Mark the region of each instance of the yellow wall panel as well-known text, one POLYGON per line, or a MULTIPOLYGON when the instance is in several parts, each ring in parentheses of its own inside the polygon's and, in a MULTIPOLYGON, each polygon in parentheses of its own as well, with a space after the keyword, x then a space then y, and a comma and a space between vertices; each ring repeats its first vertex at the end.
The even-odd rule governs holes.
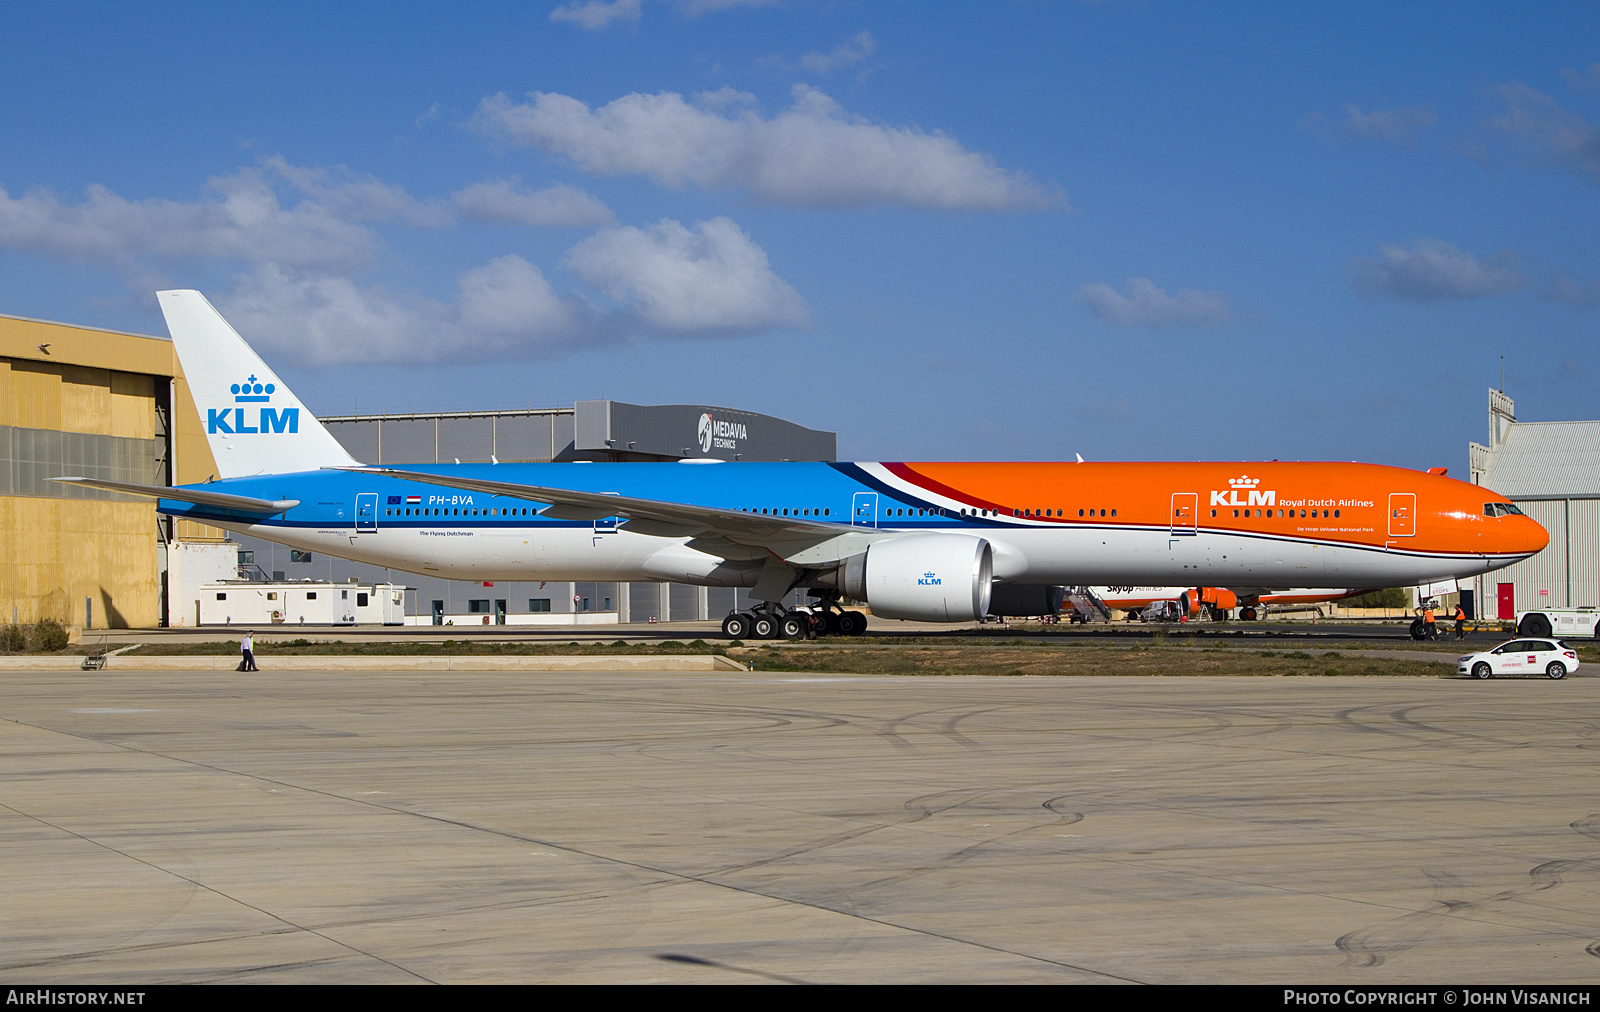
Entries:
POLYGON ((203 482, 217 471, 211 450, 200 416, 185 380, 180 376, 174 382, 174 398, 173 412, 176 424, 174 439, 176 446, 176 485, 203 482))
POLYGON ((62 430, 110 435, 111 414, 110 370, 63 364, 61 368, 60 396, 61 400, 59 410, 62 430))
POLYGON ((60 367, 52 363, 13 360, 8 375, 9 387, 0 398, 0 403, 5 405, 6 424, 21 427, 41 429, 61 429, 61 386, 60 367))
POLYGON ((49 617, 78 626, 83 622, 85 597, 91 601, 94 627, 152 627, 158 624, 159 585, 156 563, 155 517, 153 504, 0 496, 0 518, 7 536, 0 538, 0 621, 10 622, 14 610, 22 623, 49 617))
POLYGON ((170 341, 163 338, 123 333, 13 317, 0 316, 0 356, 51 361, 60 364, 73 364, 157 376, 173 376, 175 356, 170 341), (48 350, 41 351, 37 346, 48 342, 48 350))
MULTIPOLYGON (((109 375, 110 383, 110 435, 137 438, 155 438, 155 394, 157 379, 151 376, 112 371, 109 375)), ((163 377, 160 382, 167 383, 163 377)))

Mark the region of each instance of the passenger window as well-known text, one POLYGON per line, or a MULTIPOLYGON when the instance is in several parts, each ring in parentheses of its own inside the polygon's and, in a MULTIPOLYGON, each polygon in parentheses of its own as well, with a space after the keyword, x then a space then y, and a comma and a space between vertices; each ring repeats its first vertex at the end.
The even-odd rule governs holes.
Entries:
POLYGON ((1239 516, 1239 510, 1235 509, 1234 511, 1233 509, 1233 517, 1238 518, 1239 516))
POLYGON ((1084 512, 1083 508, 1078 510, 1078 514, 1081 518, 1082 517, 1084 516, 1084 512))
POLYGON ((1117 516, 1117 510, 1112 508, 1111 512, 1111 516, 1113 517, 1117 516))
POLYGON ((1335 518, 1339 518, 1340 516, 1340 511, 1335 509, 1334 514, 1333 514, 1335 518))

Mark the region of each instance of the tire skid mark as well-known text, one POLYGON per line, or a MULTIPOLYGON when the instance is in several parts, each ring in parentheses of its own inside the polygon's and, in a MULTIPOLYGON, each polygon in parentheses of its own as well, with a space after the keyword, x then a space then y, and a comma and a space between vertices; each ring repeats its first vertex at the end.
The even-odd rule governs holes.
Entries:
POLYGON ((912 814, 911 818, 898 822, 878 822, 827 835, 750 861, 741 862, 717 869, 709 874, 727 874, 761 867, 821 850, 890 828, 914 824, 935 815, 960 808, 993 791, 985 788, 969 788, 919 796, 904 803, 903 809, 912 814), (948 805, 928 804, 929 800, 944 798, 951 795, 964 796, 948 805))
MULTIPOLYGON (((1461 882, 1452 872, 1422 869, 1433 885, 1433 898, 1427 907, 1372 926, 1345 934, 1335 941, 1336 948, 1346 953, 1346 966, 1370 967, 1382 965, 1388 957, 1414 948, 1448 925, 1447 917, 1469 915, 1487 906, 1513 902, 1562 885, 1568 876, 1578 872, 1600 872, 1600 853, 1585 857, 1545 861, 1529 869, 1525 884, 1472 900, 1461 898, 1461 882)), ((1600 840, 1600 812, 1568 824, 1573 831, 1591 839, 1600 840)), ((1585 947, 1588 954, 1600 957, 1600 940, 1585 947)))
POLYGON ((1434 736, 1460 739, 1490 745, 1500 749, 1528 747, 1527 741, 1511 741, 1425 723, 1411 717, 1412 712, 1430 704, 1415 704, 1391 712, 1390 716, 1399 723, 1434 736))
POLYGON ((990 750, 978 741, 968 737, 957 730, 957 725, 969 718, 992 712, 1001 707, 990 707, 982 709, 973 710, 958 714, 945 721, 941 728, 941 733, 959 745, 969 750, 986 752, 990 750))
MULTIPOLYGON (((860 912, 851 904, 831 905, 812 898, 757 886, 744 885, 707 874, 657 865, 623 856, 602 853, 579 844, 541 838, 510 829, 487 825, 463 818, 361 798, 351 798, 337 792, 118 742, 105 742, 107 746, 133 753, 162 758, 189 767, 224 773, 390 813, 497 838, 540 846, 556 851, 674 880, 678 883, 696 883, 744 895, 760 897, 800 907, 832 913, 868 923, 1011 956, 1104 979, 1143 984, 1140 979, 994 943, 956 933, 918 925, 909 920, 860 912)), ((330 938, 331 942, 385 963, 428 982, 436 982, 391 961, 330 938)), ((18 724, 70 738, 92 740, 68 730, 17 720, 18 724)), ((266 910, 260 912, 295 929, 321 935, 316 929, 300 926, 266 910)), ((80 836, 85 841, 110 849, 105 844, 80 836)), ((24 816, 41 822, 36 816, 24 816)))
POLYGON ((1423 868, 1422 872, 1432 884, 1433 898, 1426 907, 1371 926, 1346 933, 1335 940, 1335 945, 1346 957, 1344 965, 1367 968, 1381 966, 1390 957, 1414 948, 1445 927, 1447 916, 1470 913, 1477 909, 1477 904, 1459 897, 1462 887, 1457 876, 1449 871, 1423 868))
MULTIPOLYGON (((931 863, 903 870, 890 875, 860 883, 852 887, 853 891, 860 892, 873 888, 902 883, 917 877, 965 863, 992 846, 1013 837, 1045 829, 1060 828, 1080 822, 1084 817, 1082 812, 1063 808, 1064 804, 1076 796, 1064 795, 1044 801, 1040 806, 1058 817, 1052 822, 1025 826, 1003 832, 960 848, 931 863)), ((952 811, 966 804, 948 806, 940 811, 952 811)), ((916 822, 928 816, 920 816, 916 822)), ((987 790, 984 794, 995 793, 987 790)))

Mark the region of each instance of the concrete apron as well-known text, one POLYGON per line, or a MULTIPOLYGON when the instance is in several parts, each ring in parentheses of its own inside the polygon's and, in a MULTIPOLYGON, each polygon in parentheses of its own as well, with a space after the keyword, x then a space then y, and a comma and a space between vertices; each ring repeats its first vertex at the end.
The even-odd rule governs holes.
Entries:
MULTIPOLYGON (((532 656, 258 656, 256 661, 263 674, 276 671, 746 671, 744 665, 720 655, 649 656, 544 655, 532 656)), ((107 656, 105 671, 231 671, 239 664, 239 655, 197 656, 107 656)), ((0 657, 0 672, 79 669, 83 659, 79 655, 29 655, 0 657)))

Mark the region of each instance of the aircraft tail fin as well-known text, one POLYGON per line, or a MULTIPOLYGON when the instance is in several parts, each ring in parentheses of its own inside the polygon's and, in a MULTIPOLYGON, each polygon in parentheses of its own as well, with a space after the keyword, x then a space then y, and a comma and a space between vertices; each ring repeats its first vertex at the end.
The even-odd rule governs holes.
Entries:
POLYGON ((221 477, 295 472, 358 464, 217 311, 197 290, 158 291, 157 296, 221 477))

